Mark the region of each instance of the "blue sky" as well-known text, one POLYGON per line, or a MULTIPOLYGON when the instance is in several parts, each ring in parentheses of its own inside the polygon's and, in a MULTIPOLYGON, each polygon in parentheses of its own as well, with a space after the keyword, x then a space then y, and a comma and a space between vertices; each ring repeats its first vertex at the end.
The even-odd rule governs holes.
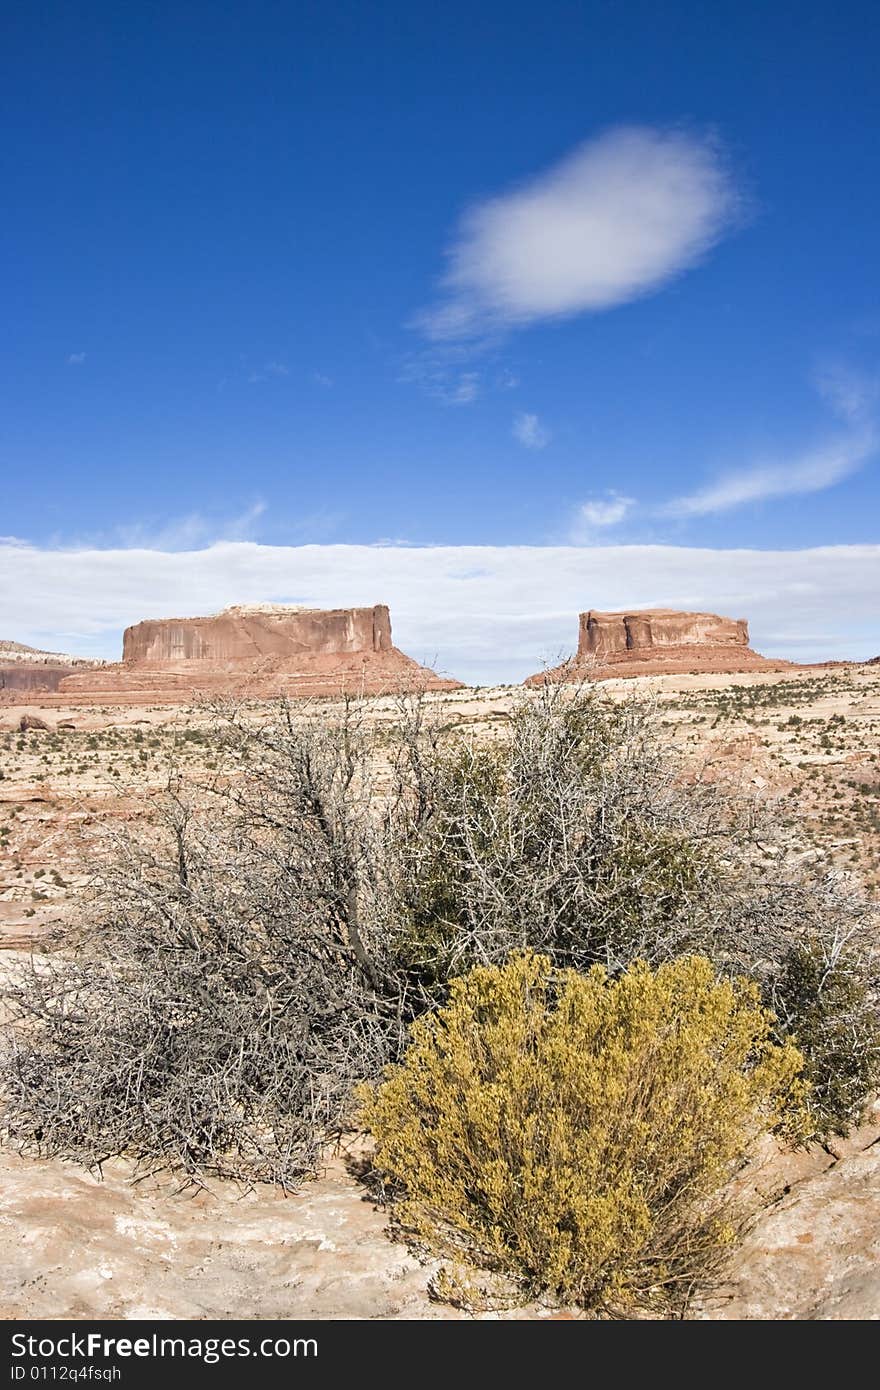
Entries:
POLYGON ((484 673, 526 674, 541 630, 550 644, 573 641, 577 608, 674 602, 736 605, 780 655, 869 655, 880 649, 877 437, 880 390, 878 9, 862 3, 583 3, 271 4, 39 5, 7 13, 0 90, 4 112, 0 388, 2 635, 113 654, 127 621, 244 598, 373 603, 394 594, 409 644, 480 676, 480 656, 456 646, 455 617, 467 617, 493 645, 505 600, 484 590, 489 550, 505 575, 511 545, 531 586, 509 618, 526 624, 506 666, 494 650, 484 673), (425 574, 450 559, 460 611, 438 627, 429 583, 416 613, 393 550, 418 546, 425 574), (829 591, 830 573, 802 556, 833 550, 851 588, 829 591), (72 612, 65 583, 72 551, 90 560, 72 612), (313 566, 310 547, 348 547, 346 564, 313 566), (174 554, 172 592, 155 580, 174 554), (716 572, 742 578, 718 589, 716 572))

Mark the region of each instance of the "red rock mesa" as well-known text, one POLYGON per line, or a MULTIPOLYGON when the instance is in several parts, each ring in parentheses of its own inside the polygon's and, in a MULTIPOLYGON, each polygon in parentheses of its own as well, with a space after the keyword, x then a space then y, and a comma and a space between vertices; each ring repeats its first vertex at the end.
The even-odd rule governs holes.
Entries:
POLYGON ((328 696, 390 693, 409 688, 438 690, 458 688, 460 682, 442 679, 397 649, 392 642, 389 610, 385 605, 329 610, 270 604, 233 606, 213 616, 147 620, 125 630, 122 662, 63 679, 58 692, 64 702, 156 703, 186 701, 196 694, 233 694, 263 699, 277 695, 328 696))
POLYGON ((20 698, 22 693, 30 694, 56 691, 62 679, 71 674, 101 666, 102 662, 55 653, 42 651, 13 641, 0 641, 0 700, 6 703, 20 698))
POLYGON ((576 680, 645 675, 699 673, 727 673, 788 669, 793 663, 766 659, 749 648, 748 622, 707 613, 683 612, 665 609, 651 609, 632 613, 620 612, 604 613, 591 610, 580 614, 578 648, 575 657, 548 671, 528 677, 527 684, 539 684, 545 680, 576 680))

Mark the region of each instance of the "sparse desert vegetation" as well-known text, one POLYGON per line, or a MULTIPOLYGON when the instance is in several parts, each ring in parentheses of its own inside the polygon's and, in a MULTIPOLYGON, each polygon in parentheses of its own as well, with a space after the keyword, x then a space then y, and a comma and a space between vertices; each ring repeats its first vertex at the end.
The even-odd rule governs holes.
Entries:
MULTIPOLYGON (((860 1122, 878 1075, 876 914, 869 824, 857 863, 793 802, 816 795, 806 768, 867 759, 880 711, 880 671, 817 675, 667 679, 567 691, 459 691, 414 700, 200 707, 171 717, 159 709, 91 712, 81 728, 4 733, 6 901, 22 912, 14 941, 38 913, 66 930, 6 976, 16 1042, 5 1085, 5 1131, 21 1150, 100 1165, 117 1156, 149 1173, 168 1168, 204 1185, 215 1175, 294 1186, 320 1166, 328 1142, 357 1124, 356 1087, 401 1076, 460 1001, 525 969, 544 971, 542 1019, 583 996, 598 1019, 636 979, 663 991, 676 970, 700 970, 706 1000, 751 999, 752 1042, 738 1053, 735 1027, 705 1042, 715 1060, 735 1056, 713 1113, 729 1137, 693 1188, 714 1201, 759 1133, 780 1123, 769 1088, 748 1113, 723 1099, 756 1079, 760 1055, 787 1057, 789 1090, 800 1087, 798 1135, 830 1142, 860 1122), (82 862, 86 845, 99 873, 82 862)), ((428 1219, 418 1134, 442 1141, 431 1084, 423 1088, 424 1114, 408 1113, 412 1152, 391 1145, 391 1111, 371 1102, 386 1192, 400 1229, 455 1232, 459 1256, 512 1278, 524 1296, 574 1301, 596 1312, 631 1301, 678 1312, 715 1276, 721 1240, 692 1240, 696 1215, 677 1204, 675 1221, 694 1258, 677 1264, 661 1209, 639 1178, 643 1163, 600 1182, 595 1160, 577 1193, 564 1187, 565 1157, 616 1124, 608 1112, 588 1111, 576 1056, 593 1057, 600 1076, 618 1023, 551 1062, 552 1086, 535 1099, 540 1078, 486 1061, 491 1019, 472 1013, 450 1088, 477 1117, 487 1088, 512 1121, 559 1101, 540 1142, 562 1125, 551 1165, 559 1219, 539 1232, 522 1197, 537 1158, 514 1131, 503 1153, 483 1128, 474 1162, 488 1173, 497 1162, 508 1232, 487 1237, 491 1193, 476 1214, 437 1167, 449 1204, 428 1219), (615 1216, 603 1265, 574 1212, 617 1201, 619 1182, 642 1215, 625 1240, 615 1216), (510 1254, 520 1220, 545 1252, 517 1262, 510 1254), (646 1294, 651 1263, 671 1271, 662 1293, 646 1294)), ((646 1005, 628 1024, 638 1056, 662 1057, 672 1029, 692 1028, 680 1007, 673 1020, 646 1005)), ((692 1074, 666 1071, 683 1123, 706 1128, 684 1099, 695 1094, 692 1074)), ((667 1141, 646 1111, 640 1133, 654 1157, 667 1141)))
MULTIPOLYGON (((798 671, 795 675, 677 676, 606 682, 602 689, 624 697, 636 687, 656 701, 657 718, 669 743, 678 749, 695 776, 728 785, 765 805, 794 832, 804 856, 832 867, 853 871, 875 893, 880 884, 880 666, 798 671)), ((8 705, 0 721, 0 805, 0 921, 7 944, 35 939, 40 931, 62 923, 83 882, 82 863, 103 828, 140 819, 148 810, 150 796, 162 788, 173 765, 196 774, 214 762, 204 710, 156 706, 41 707, 8 705), (67 885, 33 904, 34 871, 60 872, 67 885), (49 731, 18 731, 21 715, 36 710, 51 726, 49 731)), ((427 697, 448 722, 488 739, 506 726, 514 688, 463 690, 427 697)), ((371 700, 371 718, 381 725, 394 716, 391 701, 371 700)), ((332 702, 315 702, 313 709, 332 708, 332 702)))

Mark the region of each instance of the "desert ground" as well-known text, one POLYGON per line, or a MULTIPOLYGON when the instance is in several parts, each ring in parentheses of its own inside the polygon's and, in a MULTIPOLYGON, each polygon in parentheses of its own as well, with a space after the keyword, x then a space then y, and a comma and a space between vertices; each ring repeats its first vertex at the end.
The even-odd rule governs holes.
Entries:
MULTIPOLYGON (((95 1175, 56 1160, 31 1160, 0 1151, 0 1316, 432 1318, 458 1315, 429 1298, 430 1270, 387 1236, 385 1219, 356 1180, 356 1154, 328 1155, 327 1172, 293 1197, 270 1191, 243 1192, 228 1183, 181 1191, 171 1182, 132 1185, 122 1163, 95 1175)), ((770 803, 801 839, 801 853, 858 876, 875 894, 880 886, 880 665, 734 675, 665 676, 603 682, 603 689, 617 697, 647 696, 690 776, 711 777, 770 803)), ((213 768, 209 717, 204 708, 41 704, 37 695, 27 703, 0 706, 0 948, 0 967, 21 952, 53 948, 53 935, 77 913, 104 835, 117 824, 144 819, 173 766, 197 777, 213 768), (39 719, 49 727, 20 730, 23 716, 39 719)), ((693 1316, 717 1318, 880 1318, 880 1114, 845 1143, 794 1155, 766 1152, 744 1179, 774 1198, 737 1258, 729 1285, 693 1316)), ((521 688, 460 689, 428 696, 449 721, 491 737, 501 728, 521 688)), ((391 718, 393 700, 371 700, 370 718, 391 718)), ((550 1310, 528 1309, 515 1316, 547 1316, 550 1310)))
MULTIPOLYGON (((880 884, 880 666, 868 665, 733 675, 678 675, 604 681, 601 688, 619 699, 637 694, 656 701, 656 714, 693 774, 729 782, 763 800, 778 801, 780 815, 800 829, 804 854, 824 857, 834 866, 856 872, 875 890, 880 884)), ((106 828, 148 815, 150 795, 162 789, 173 766, 195 775, 213 770, 208 717, 203 707, 63 704, 34 700, 0 707, 0 946, 24 946, 63 924, 87 878, 84 867, 106 828), (31 716, 50 727, 20 732, 20 720, 31 716)), ((489 736, 502 726, 513 701, 523 695, 520 687, 463 689, 426 696, 449 721, 489 736)), ((370 716, 380 721, 394 714, 394 701, 378 698, 368 702, 370 716)), ((310 709, 332 708, 332 702, 312 702, 310 709)))

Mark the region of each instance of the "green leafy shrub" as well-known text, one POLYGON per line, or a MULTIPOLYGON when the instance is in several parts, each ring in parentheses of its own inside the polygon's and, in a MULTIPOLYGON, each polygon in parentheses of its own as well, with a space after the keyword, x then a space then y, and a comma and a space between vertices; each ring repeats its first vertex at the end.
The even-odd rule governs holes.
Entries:
POLYGON ((364 1093, 364 1121, 377 1138, 376 1167, 398 1187, 397 1219, 405 1230, 430 1249, 513 1280, 526 1295, 543 1293, 596 1310, 620 1310, 639 1302, 664 1313, 684 1308, 694 1287, 710 1275, 736 1235, 736 1219, 722 1190, 757 1135, 776 1126, 801 1099, 801 1056, 791 1042, 774 1043, 772 1015, 760 1007, 755 985, 718 978, 706 958, 688 957, 652 970, 641 962, 613 981, 603 969, 555 971, 546 956, 523 951, 502 967, 478 967, 452 983, 448 1005, 413 1024, 408 1052, 380 1086, 364 1093))
POLYGON ((791 947, 772 993, 774 1009, 805 1055, 805 1075, 811 1086, 811 1103, 816 1133, 823 1137, 831 1133, 845 1135, 864 1118, 867 1097, 880 1086, 880 1031, 862 956, 850 948, 831 949, 815 934, 791 947))
POLYGON ((597 962, 617 971, 638 956, 660 961, 702 944, 718 893, 720 854, 730 850, 733 831, 726 828, 718 794, 709 787, 683 787, 647 704, 610 701, 589 688, 572 691, 548 687, 515 703, 505 734, 489 746, 455 735, 432 747, 423 734, 407 743, 398 764, 398 794, 393 804, 390 879, 394 886, 395 948, 432 999, 442 998, 446 980, 477 963, 504 961, 512 949, 529 947, 550 954, 555 964, 585 968, 597 962))

